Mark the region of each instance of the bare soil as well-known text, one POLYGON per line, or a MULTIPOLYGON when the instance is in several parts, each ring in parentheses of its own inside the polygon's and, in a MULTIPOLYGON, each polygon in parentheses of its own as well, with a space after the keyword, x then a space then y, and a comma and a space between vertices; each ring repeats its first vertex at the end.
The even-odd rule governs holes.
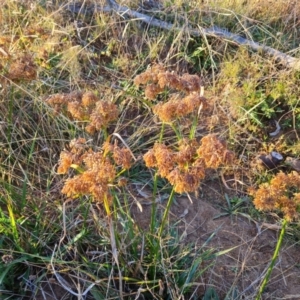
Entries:
MULTIPOLYGON (((235 288, 238 292, 239 299, 254 299, 258 288, 269 265, 274 251, 280 230, 280 223, 276 224, 276 219, 269 223, 263 222, 259 223, 250 218, 247 212, 228 215, 224 215, 227 204, 224 196, 226 192, 229 198, 236 194, 225 189, 223 183, 213 180, 203 185, 199 195, 189 198, 185 196, 176 197, 170 212, 170 223, 176 223, 181 240, 185 244, 192 243, 201 248, 214 233, 213 237, 205 247, 217 251, 231 250, 219 256, 215 261, 208 262, 208 264, 214 263, 199 280, 197 294, 200 300, 207 288, 212 287, 217 291, 220 299, 224 299, 227 292, 235 288)), ((271 279, 263 295, 263 300, 272 299, 285 299, 296 300, 300 299, 300 263, 299 246, 296 242, 288 239, 288 233, 272 273, 271 279)), ((150 222, 151 210, 151 204, 149 200, 132 190, 135 199, 131 203, 132 216, 141 229, 148 230, 150 222)), ((31 299, 43 300, 62 299, 70 299, 70 294, 55 281, 46 281, 41 288, 43 296, 40 292, 31 299)), ((160 214, 164 211, 167 199, 158 204, 160 214)), ((150 191, 143 189, 143 195, 152 195, 150 191)))
MULTIPOLYGON (((227 205, 223 191, 220 192, 220 184, 203 186, 198 198, 193 197, 191 202, 189 198, 183 196, 177 197, 171 210, 170 219, 177 222, 183 243, 196 243, 198 247, 202 246, 213 233, 216 233, 207 247, 221 251, 232 249, 227 253, 217 257, 213 267, 208 270, 201 280, 198 296, 202 295, 207 287, 211 286, 216 288, 221 300, 229 290, 234 287, 238 289, 238 295, 243 295, 243 299, 254 299, 256 292, 265 272, 269 265, 274 251, 280 230, 280 223, 259 223, 247 218, 247 213, 217 217, 225 211, 220 208, 227 205)), ((270 281, 263 295, 263 299, 300 299, 300 266, 299 245, 286 238, 272 273, 270 281)), ((151 210, 151 205, 143 205, 143 212, 136 205, 132 210, 134 218, 142 228, 147 229, 149 225, 151 210)), ((165 203, 161 203, 161 210, 164 211, 165 203)))

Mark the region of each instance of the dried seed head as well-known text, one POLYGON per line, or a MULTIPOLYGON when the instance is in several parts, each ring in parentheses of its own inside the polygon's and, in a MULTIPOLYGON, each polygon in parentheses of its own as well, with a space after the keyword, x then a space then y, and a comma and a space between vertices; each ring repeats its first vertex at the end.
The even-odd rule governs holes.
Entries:
POLYGON ((159 93, 163 91, 163 89, 156 84, 152 83, 154 84, 150 84, 146 86, 145 90, 145 94, 146 98, 148 98, 150 100, 154 100, 159 93))
POLYGON ((34 62, 32 57, 30 54, 26 54, 12 62, 10 66, 9 65, 8 73, 6 77, 14 81, 27 80, 32 80, 36 79, 37 75, 37 67, 34 62))
POLYGON ((130 168, 132 164, 132 158, 130 150, 126 148, 119 148, 116 142, 115 145, 113 147, 113 158, 115 162, 118 166, 122 166, 122 168, 126 169, 130 169, 130 168))
POLYGON ((96 103, 96 107, 95 108, 92 112, 90 116, 90 123, 87 127, 86 129, 90 131, 91 131, 91 127, 92 128, 98 131, 102 129, 102 128, 106 128, 109 124, 111 122, 117 119, 119 114, 118 109, 116 105, 110 102, 106 101, 100 101, 96 103))
POLYGON ((176 115, 177 105, 176 101, 171 100, 166 103, 160 103, 154 106, 153 105, 152 111, 153 109, 153 113, 157 115, 161 121, 166 123, 170 122, 174 119, 176 115))
POLYGON ((87 92, 83 94, 82 99, 82 105, 85 107, 89 107, 95 105, 96 102, 99 101, 99 100, 95 94, 91 92, 87 92))
POLYGON ((299 219, 300 197, 300 177, 298 173, 293 171, 292 173, 287 174, 280 172, 268 183, 264 183, 260 185, 258 189, 251 188, 248 193, 254 197, 253 202, 256 208, 263 211, 280 210, 283 214, 285 219, 289 221, 299 219))
POLYGON ((155 157, 153 149, 151 149, 145 154, 144 154, 143 158, 145 162, 146 167, 150 168, 155 167, 157 166, 157 162, 155 157))
POLYGON ((232 152, 227 149, 226 144, 223 140, 218 139, 215 134, 210 134, 206 136, 204 136, 201 140, 201 145, 198 149, 197 152, 199 156, 200 157, 204 159, 205 165, 209 168, 217 168, 222 164, 227 164, 232 162, 234 155, 232 152))
POLYGON ((169 181, 174 187, 175 192, 179 193, 188 192, 195 192, 199 186, 200 182, 200 178, 188 170, 184 171, 177 169, 179 168, 174 168, 168 175, 167 178, 169 181))
POLYGON ((201 84, 201 80, 199 76, 197 75, 193 75, 186 73, 181 78, 182 86, 182 90, 184 90, 187 92, 199 92, 200 90, 201 84))

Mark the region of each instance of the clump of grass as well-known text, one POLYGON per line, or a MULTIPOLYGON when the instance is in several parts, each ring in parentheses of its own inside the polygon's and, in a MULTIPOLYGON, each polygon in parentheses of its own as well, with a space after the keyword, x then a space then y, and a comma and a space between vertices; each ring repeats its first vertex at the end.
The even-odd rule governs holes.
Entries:
MULTIPOLYGON (((158 274, 155 266, 163 257, 160 247, 161 242, 167 237, 168 233, 166 223, 175 192, 180 193, 196 192, 205 176, 206 169, 217 168, 223 164, 232 164, 234 153, 227 149, 226 143, 214 134, 205 135, 199 143, 190 131, 185 138, 178 134, 182 119, 191 117, 196 119, 199 115, 199 107, 205 107, 206 100, 201 94, 202 90, 199 76, 186 74, 182 76, 166 71, 162 65, 154 65, 151 69, 137 76, 135 80, 135 84, 146 84, 151 81, 145 88, 145 94, 153 100, 159 93, 176 90, 184 95, 182 101, 173 102, 174 111, 168 119, 178 141, 177 150, 163 144, 164 136, 164 125, 162 125, 161 133, 154 145, 144 156, 146 167, 158 169, 153 184, 153 196, 156 194, 158 176, 166 178, 173 187, 171 192, 161 221, 157 220, 157 207, 153 198, 151 220, 149 227, 149 232, 145 233, 147 237, 147 243, 144 247, 149 248, 148 259, 150 259, 149 276, 153 281, 148 283, 152 293, 156 288, 158 274)), ((118 187, 118 180, 121 174, 125 175, 131 170, 133 153, 127 148, 121 148, 115 143, 110 142, 112 136, 108 136, 102 145, 100 151, 93 151, 87 144, 86 140, 82 138, 71 141, 69 147, 60 153, 60 161, 57 172, 63 174, 69 173, 71 178, 66 179, 61 192, 68 197, 75 199, 84 196, 90 197, 93 201, 103 204, 107 215, 113 256, 119 272, 120 298, 122 294, 122 267, 123 257, 118 255, 118 245, 122 244, 121 236, 115 233, 119 223, 119 218, 112 209, 119 210, 129 224, 128 236, 135 236, 134 224, 129 211, 123 208, 120 202, 118 188, 124 189, 123 179, 118 187), (70 168, 75 169, 78 174, 73 175, 69 172, 70 168)), ((98 101, 89 93, 74 93, 70 94, 57 94, 50 97, 47 102, 55 107, 56 114, 65 110, 73 119, 81 121, 88 120, 93 120, 92 116, 105 117, 108 122, 102 122, 100 126, 94 128, 106 131, 109 123, 117 117, 117 105, 108 106, 108 101, 98 101), (94 108, 103 107, 95 113, 94 108)), ((159 114, 160 110, 168 112, 156 104, 153 108, 153 113, 159 114)), ((207 259, 206 254, 201 254, 202 259, 207 259)), ((164 104, 169 105, 172 101, 167 100, 164 104)), ((197 126, 198 122, 194 121, 193 127, 197 126)), ((129 180, 124 184, 132 184, 129 180)), ((129 277, 134 275, 128 273, 129 277)), ((199 265, 199 260, 195 261, 199 265)))
MULTIPOLYGON (((143 157, 148 168, 157 167, 157 174, 167 179, 174 187, 174 191, 178 193, 189 192, 195 192, 198 188, 201 181, 205 176, 205 169, 210 168, 217 168, 222 164, 230 164, 233 160, 234 154, 227 149, 225 142, 219 139, 213 133, 202 138, 200 144, 190 134, 188 138, 183 139, 177 135, 179 145, 176 153, 160 142, 155 143, 153 149, 148 151, 143 157)), ((62 192, 68 196, 76 196, 84 194, 92 194, 96 199, 103 198, 103 194, 107 195, 107 185, 115 180, 116 174, 107 156, 110 151, 115 162, 126 169, 130 169, 130 151, 126 149, 119 149, 115 143, 114 147, 107 142, 102 145, 102 153, 98 152, 86 151, 84 138, 70 143, 70 150, 61 152, 61 160, 57 173, 65 174, 70 166, 77 169, 81 174, 67 181, 62 192), (93 189, 91 186, 93 181, 96 185, 93 189), (101 187, 102 181, 105 187, 101 187), (84 163, 84 167, 79 166, 84 163)), ((153 112, 159 115, 163 122, 179 119, 192 113, 196 112, 206 103, 206 99, 199 95, 201 88, 200 78, 196 75, 185 74, 182 76, 166 71, 162 65, 155 65, 134 79, 135 84, 147 84, 145 88, 145 95, 153 100, 161 92, 166 88, 177 90, 189 94, 181 100, 173 101, 172 99, 162 104, 156 104, 153 108, 153 112)), ((98 101, 94 94, 88 93, 55 94, 46 101, 55 107, 57 114, 64 106, 74 119, 82 121, 91 119, 91 123, 85 129, 90 133, 107 127, 110 121, 115 120, 118 114, 117 106, 105 101, 98 101)), ((178 130, 173 126, 175 134, 178 130)))
MULTIPOLYGON (((202 138, 200 144, 193 138, 179 138, 179 152, 174 152, 160 142, 155 144, 153 150, 149 150, 144 156, 147 167, 158 167, 158 175, 168 179, 174 187, 175 192, 179 193, 196 191, 201 181, 205 176, 205 168, 217 168, 222 164, 230 164, 233 159, 233 153, 227 149, 225 142, 217 138, 213 133, 202 138)), ((153 100, 161 92, 166 88, 177 90, 189 94, 182 99, 176 101, 170 100, 153 106, 153 112, 159 115, 163 122, 179 119, 192 113, 198 112, 199 108, 208 101, 202 96, 198 96, 201 90, 200 78, 196 75, 185 74, 182 76, 166 71, 162 65, 155 65, 134 79, 135 84, 147 84, 145 88, 145 95, 153 100)), ((55 108, 57 114, 64 107, 75 120, 83 121, 87 120, 91 122, 85 129, 90 133, 107 127, 109 123, 117 118, 118 114, 117 106, 106 101, 98 101, 92 93, 55 94, 46 101, 55 108)), ((90 182, 90 178, 96 175, 104 166, 99 167, 99 171, 93 164, 97 161, 95 152, 83 151, 85 140, 79 139, 70 144, 71 150, 61 152, 61 162, 57 171, 63 175, 71 165, 80 165, 83 161, 88 170, 94 167, 95 175, 79 176, 78 181, 83 185, 85 181, 90 182)), ((113 146, 108 143, 103 143, 104 159, 109 151, 113 152, 112 156, 117 163, 129 168, 130 152, 126 149, 120 150, 117 146, 113 146)), ((65 192, 70 188, 70 180, 64 193, 78 195, 75 191, 69 193, 65 192)), ((100 163, 101 154, 96 154, 100 163)), ((109 179, 114 180, 115 173, 109 179)), ((94 180, 100 184, 100 178, 94 180)), ((79 166, 77 170, 83 170, 79 166)))
MULTIPOLYGON (((298 93, 298 73, 278 72, 277 65, 257 55, 248 55, 245 50, 239 52, 219 40, 203 37, 195 39, 186 35, 184 30, 175 34, 152 28, 141 28, 114 14, 98 13, 92 16, 75 15, 71 17, 64 15, 64 6, 51 3, 21 4, 6 0, 0 15, 0 25, 4 32, 0 39, 0 68, 2 89, 0 130, 3 138, 0 144, 1 177, 0 216, 0 289, 3 297, 23 297, 40 293, 47 294, 45 286, 51 282, 61 286, 63 292, 55 298, 65 294, 89 299, 122 298, 150 298, 178 299, 197 297, 198 281, 218 254, 206 246, 211 237, 202 246, 186 245, 175 224, 168 224, 169 212, 177 193, 188 193, 197 191, 209 170, 232 164, 234 154, 226 146, 246 145, 245 136, 236 136, 228 142, 227 125, 218 115, 223 108, 230 118, 256 133, 265 126, 265 119, 282 118, 284 128, 297 129, 298 93), (131 186, 143 181, 152 186, 152 208, 149 228, 142 230, 132 214, 131 186), (188 72, 197 70, 212 79, 209 93, 217 100, 204 98, 202 78, 188 72), (167 183, 167 202, 162 215, 157 200, 160 188, 167 183), (134 83, 145 88, 138 91, 132 84, 134 75, 153 60, 165 63, 155 64, 135 78, 134 83), (210 68, 215 61, 223 60, 219 70, 210 68), (220 125, 209 128, 205 114, 213 121, 220 125), (168 71, 165 65, 170 65, 179 72, 168 71), (125 148, 117 144, 115 137, 124 142, 125 148), (139 158, 134 163, 132 152, 139 158), (213 128, 216 132, 207 134, 213 128)), ((296 19, 291 17, 293 10, 289 2, 283 11, 277 3, 269 12, 251 5, 222 2, 227 14, 220 5, 212 9, 201 3, 195 6, 175 2, 165 4, 166 10, 156 13, 180 27, 192 19, 193 26, 219 24, 269 44, 276 43, 280 49, 289 50, 297 43, 296 19), (272 28, 252 19, 256 17, 262 20, 266 17, 276 27, 272 28), (284 16, 279 16, 277 11, 282 11, 284 16)), ((285 206, 286 202, 282 199, 271 202, 286 216, 293 216, 293 205, 285 206)), ((296 186, 288 185, 285 196, 297 201, 296 186)), ((251 144, 253 153, 259 150, 251 144)), ((290 174, 285 179, 297 178, 290 174)), ((287 151, 293 148, 288 144, 287 151)))

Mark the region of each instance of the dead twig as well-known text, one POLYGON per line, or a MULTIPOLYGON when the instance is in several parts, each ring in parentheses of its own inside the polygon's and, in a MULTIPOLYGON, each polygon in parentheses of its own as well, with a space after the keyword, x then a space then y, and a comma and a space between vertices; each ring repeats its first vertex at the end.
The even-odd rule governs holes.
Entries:
POLYGON ((220 27, 214 26, 208 28, 204 28, 199 25, 197 30, 190 27, 192 26, 178 27, 171 23, 166 22, 139 12, 129 9, 128 7, 119 5, 115 0, 106 0, 109 6, 104 6, 102 7, 98 5, 93 6, 92 8, 88 10, 84 9, 80 6, 72 4, 67 7, 71 12, 75 13, 90 12, 90 13, 97 12, 107 12, 112 11, 124 17, 128 17, 132 19, 132 20, 141 21, 150 25, 153 26, 168 30, 182 31, 182 30, 192 36, 200 36, 204 35, 217 37, 222 39, 227 40, 238 45, 243 45, 251 48, 252 49, 269 55, 280 61, 280 63, 287 67, 292 68, 298 70, 300 69, 300 59, 291 56, 268 46, 263 45, 242 37, 242 36, 232 33, 225 29, 220 27))

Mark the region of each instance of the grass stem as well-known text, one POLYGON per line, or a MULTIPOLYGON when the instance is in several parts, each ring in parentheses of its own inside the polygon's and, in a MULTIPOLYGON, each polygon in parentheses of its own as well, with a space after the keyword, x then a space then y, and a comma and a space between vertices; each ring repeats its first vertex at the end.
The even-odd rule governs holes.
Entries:
POLYGON ((159 239, 162 235, 165 225, 169 212, 171 206, 173 202, 175 192, 173 187, 167 203, 167 206, 164 212, 161 224, 159 230, 158 235, 159 239))
POLYGON ((156 216, 156 203, 155 198, 156 200, 157 188, 158 178, 157 171, 154 176, 153 188, 152 199, 151 215, 150 226, 150 230, 151 234, 154 234, 155 230, 156 216))
POLYGON ((279 238, 278 238, 275 250, 273 255, 272 260, 265 276, 261 285, 258 293, 255 299, 256 300, 260 300, 263 292, 267 284, 268 283, 277 258, 282 245, 283 238, 285 233, 288 222, 286 219, 283 219, 282 226, 279 238))

